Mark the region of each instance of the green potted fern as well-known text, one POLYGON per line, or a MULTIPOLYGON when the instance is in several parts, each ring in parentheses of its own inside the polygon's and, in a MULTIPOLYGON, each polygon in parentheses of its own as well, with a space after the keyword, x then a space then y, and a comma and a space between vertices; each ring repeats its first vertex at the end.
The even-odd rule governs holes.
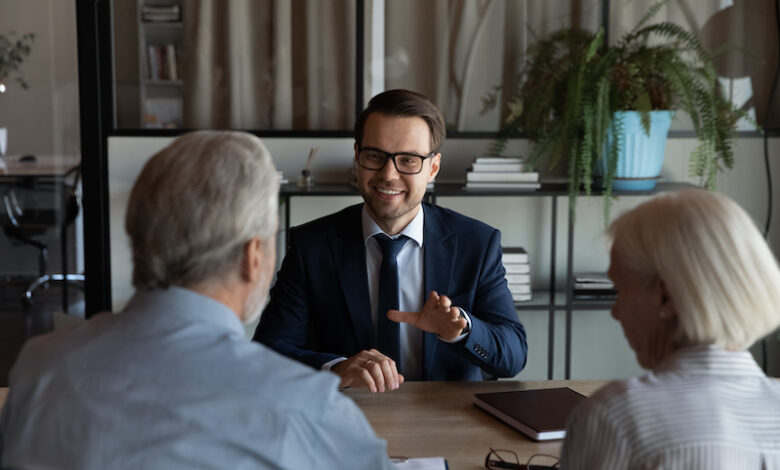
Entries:
POLYGON ((605 219, 609 217, 612 190, 651 189, 660 175, 667 133, 674 111, 683 111, 689 115, 699 142, 690 159, 690 174, 698 179, 701 185, 713 188, 718 171, 733 168, 732 140, 736 133, 736 123, 745 114, 725 99, 719 89, 711 54, 694 34, 675 24, 666 22, 647 24, 666 1, 654 5, 635 27, 612 46, 605 45, 603 29, 595 33, 577 29, 563 29, 531 46, 528 51, 528 59, 521 73, 518 89, 510 101, 510 114, 490 152, 501 155, 509 138, 524 132, 534 144, 528 162, 536 168, 544 163, 554 167, 564 161, 567 165, 570 207, 573 212, 581 187, 589 196, 595 180, 603 187, 605 219), (636 169, 644 169, 643 173, 631 173, 636 169))

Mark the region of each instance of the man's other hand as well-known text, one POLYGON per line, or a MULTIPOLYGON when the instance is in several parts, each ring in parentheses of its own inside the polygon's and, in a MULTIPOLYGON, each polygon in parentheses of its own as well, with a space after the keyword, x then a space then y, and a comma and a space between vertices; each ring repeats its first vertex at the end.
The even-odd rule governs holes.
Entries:
POLYGON ((340 388, 355 387, 365 387, 374 393, 397 389, 404 381, 404 376, 397 372, 396 362, 375 349, 363 351, 333 366, 330 370, 341 377, 340 388))
POLYGON ((441 296, 435 291, 431 291, 429 296, 423 307, 421 312, 407 312, 395 310, 388 310, 387 317, 391 320, 397 322, 405 322, 430 333, 434 333, 444 340, 451 341, 459 336, 467 324, 467 320, 460 316, 460 308, 451 305, 451 300, 446 296, 441 296))

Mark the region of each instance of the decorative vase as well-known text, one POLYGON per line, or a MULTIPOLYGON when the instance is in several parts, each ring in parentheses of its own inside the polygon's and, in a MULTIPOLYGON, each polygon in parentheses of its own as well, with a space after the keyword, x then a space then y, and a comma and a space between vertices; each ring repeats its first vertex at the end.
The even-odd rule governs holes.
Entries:
MULTIPOLYGON (((641 191, 652 190, 659 179, 663 163, 667 137, 673 115, 673 111, 650 111, 650 131, 648 135, 642 126, 639 112, 633 111, 618 111, 613 119, 622 119, 622 146, 618 150, 617 166, 612 189, 618 191, 641 191)), ((602 157, 598 162, 595 174, 603 177, 606 172, 606 158, 602 157)), ((611 126, 605 147, 605 156, 613 138, 613 130, 611 126)))

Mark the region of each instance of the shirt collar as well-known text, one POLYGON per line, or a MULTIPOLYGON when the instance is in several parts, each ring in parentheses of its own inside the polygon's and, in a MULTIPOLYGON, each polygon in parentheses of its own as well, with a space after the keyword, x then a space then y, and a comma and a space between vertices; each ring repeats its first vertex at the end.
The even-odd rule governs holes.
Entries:
POLYGON ((756 362, 751 353, 747 351, 729 351, 710 345, 700 345, 682 348, 676 351, 654 368, 654 373, 659 374, 667 372, 676 373, 680 372, 690 375, 701 375, 714 376, 718 375, 743 376, 764 376, 763 372, 756 362))
MULTIPOLYGON (((392 236, 391 238, 396 238, 401 235, 404 235, 416 242, 419 247, 422 247, 423 243, 424 211, 421 204, 417 214, 397 236, 392 236)), ((381 233, 385 233, 372 218, 368 212, 365 203, 362 209, 362 224, 364 240, 365 243, 375 235, 381 233)))
POLYGON ((233 310, 222 303, 212 298, 182 287, 171 286, 166 289, 159 288, 150 290, 136 291, 125 309, 126 313, 137 314, 169 315, 185 319, 194 323, 204 323, 224 328, 230 332, 244 336, 245 332, 241 321, 233 310))

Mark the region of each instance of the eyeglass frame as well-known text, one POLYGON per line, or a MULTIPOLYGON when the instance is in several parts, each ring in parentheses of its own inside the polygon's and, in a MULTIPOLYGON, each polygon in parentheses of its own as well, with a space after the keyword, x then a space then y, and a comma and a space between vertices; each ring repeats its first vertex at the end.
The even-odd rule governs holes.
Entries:
POLYGON ((357 149, 357 157, 356 159, 359 166, 364 169, 371 171, 381 171, 386 165, 388 160, 392 161, 395 169, 399 174, 412 175, 421 174, 426 159, 431 158, 436 156, 438 152, 432 152, 426 155, 421 155, 405 151, 401 152, 391 153, 375 147, 369 146, 365 147, 361 147, 357 149), (385 155, 385 160, 381 167, 375 169, 366 167, 360 163, 359 154, 365 150, 370 150, 378 152, 385 155), (403 171, 399 169, 395 159, 399 155, 404 155, 417 157, 421 159, 422 163, 419 170, 413 173, 403 171))
POLYGON ((538 453, 531 455, 525 464, 521 464, 518 455, 514 451, 507 449, 495 449, 491 447, 485 458, 485 468, 490 469, 503 468, 519 470, 546 469, 558 469, 560 464, 559 457, 553 455, 542 453, 538 453), (537 457, 546 457, 555 459, 557 461, 551 466, 532 465, 531 462, 537 457), (508 461, 503 459, 499 452, 505 452, 512 455, 515 460, 514 462, 508 461), (491 455, 495 455, 499 460, 490 460, 491 455))

